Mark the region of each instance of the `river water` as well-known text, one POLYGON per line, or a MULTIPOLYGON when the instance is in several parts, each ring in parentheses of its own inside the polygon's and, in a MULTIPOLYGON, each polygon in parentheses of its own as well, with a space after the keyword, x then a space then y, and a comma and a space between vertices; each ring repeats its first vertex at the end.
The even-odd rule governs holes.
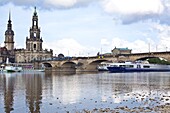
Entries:
POLYGON ((106 73, 108 72, 100 73, 84 73, 78 74, 47 72, 49 73, 39 72, 24 72, 20 73, 0 73, 0 113, 60 113, 64 113, 68 112, 73 113, 80 112, 84 112, 87 110, 92 111, 104 109, 116 109, 120 112, 124 112, 122 107, 127 108, 133 108, 133 109, 141 107, 145 108, 152 107, 165 104, 170 103, 170 72, 162 72, 136 73, 106 73))

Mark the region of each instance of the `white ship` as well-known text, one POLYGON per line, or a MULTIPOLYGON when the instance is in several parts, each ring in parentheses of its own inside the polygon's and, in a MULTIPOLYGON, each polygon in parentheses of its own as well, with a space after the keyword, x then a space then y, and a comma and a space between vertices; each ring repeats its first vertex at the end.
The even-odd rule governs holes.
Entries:
POLYGON ((126 62, 124 63, 115 63, 109 64, 111 65, 107 67, 110 72, 163 72, 170 71, 170 65, 153 64, 151 64, 147 63, 149 64, 142 63, 136 62, 138 63, 126 62))

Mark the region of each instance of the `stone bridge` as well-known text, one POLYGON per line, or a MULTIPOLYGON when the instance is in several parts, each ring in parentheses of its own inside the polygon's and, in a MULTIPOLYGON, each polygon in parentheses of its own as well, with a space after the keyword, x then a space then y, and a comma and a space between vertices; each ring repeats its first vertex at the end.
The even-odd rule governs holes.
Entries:
POLYGON ((126 56, 130 59, 129 60, 133 61, 138 60, 144 60, 148 58, 163 58, 169 61, 170 61, 170 52, 152 52, 148 53, 136 53, 128 55, 126 56))
POLYGON ((65 71, 76 71, 74 70, 79 71, 97 71, 97 66, 102 62, 108 61, 111 62, 116 62, 117 60, 117 58, 113 58, 113 57, 111 58, 97 58, 77 59, 68 60, 60 61, 50 61, 40 62, 40 64, 44 64, 46 68, 47 67, 50 67, 54 69, 56 69, 62 71, 62 70, 65 71))
POLYGON ((170 52, 152 52, 148 53, 142 53, 124 54, 120 54, 115 56, 111 55, 104 56, 100 57, 97 56, 93 57, 82 57, 72 58, 71 60, 57 61, 52 60, 50 61, 37 62, 37 64, 38 66, 44 63, 45 67, 50 67, 57 70, 64 71, 97 71, 97 65, 98 65, 102 62, 106 62, 104 61, 111 62, 115 62, 130 61, 141 60, 149 58, 158 57, 166 59, 169 61, 170 61, 170 52))

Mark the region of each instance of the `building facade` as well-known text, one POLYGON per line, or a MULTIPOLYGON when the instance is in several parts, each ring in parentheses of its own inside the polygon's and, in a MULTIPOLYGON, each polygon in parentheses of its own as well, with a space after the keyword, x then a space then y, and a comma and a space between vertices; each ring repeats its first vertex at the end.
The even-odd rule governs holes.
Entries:
POLYGON ((36 60, 44 60, 48 58, 52 58, 53 54, 53 50, 51 49, 48 51, 47 49, 43 50, 42 46, 43 40, 41 36, 40 35, 40 29, 38 25, 38 15, 36 11, 36 7, 35 6, 35 10, 33 14, 32 21, 32 25, 29 31, 30 34, 29 37, 26 37, 26 49, 15 49, 15 62, 19 63, 23 62, 21 63, 28 62, 32 62, 36 60))
POLYGON ((116 47, 111 51, 113 55, 124 54, 131 54, 132 50, 127 48, 116 48, 116 47))
MULTIPOLYGON (((0 47, 0 64, 2 64, 6 62, 7 58, 9 58, 10 54, 6 47, 0 47)), ((11 62, 12 62, 10 58, 9 60, 11 62)))

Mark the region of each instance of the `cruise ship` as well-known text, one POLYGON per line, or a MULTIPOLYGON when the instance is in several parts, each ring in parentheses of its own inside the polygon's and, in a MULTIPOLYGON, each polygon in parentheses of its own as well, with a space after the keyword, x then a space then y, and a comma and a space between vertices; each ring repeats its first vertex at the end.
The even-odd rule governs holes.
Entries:
POLYGON ((163 72, 170 71, 170 65, 166 65, 154 64, 145 63, 137 62, 127 62, 123 63, 112 63, 107 67, 110 73, 111 72, 163 72))

